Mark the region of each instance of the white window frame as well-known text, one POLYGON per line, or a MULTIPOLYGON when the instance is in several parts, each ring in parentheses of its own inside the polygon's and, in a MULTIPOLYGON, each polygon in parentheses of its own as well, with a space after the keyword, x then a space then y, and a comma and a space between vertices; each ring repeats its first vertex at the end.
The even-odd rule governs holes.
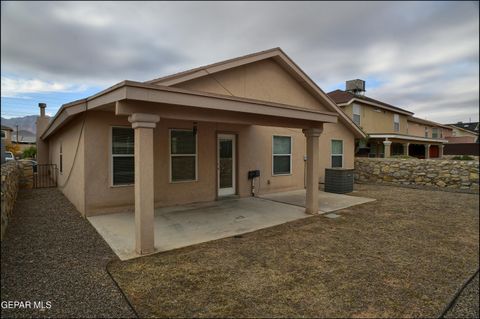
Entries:
POLYGON ((439 138, 440 137, 439 130, 438 128, 434 127, 432 127, 432 138, 439 138), (436 136, 434 137, 434 132, 436 132, 436 136))
POLYGON ((339 168, 344 168, 344 140, 342 139, 331 139, 330 148, 330 154, 331 152, 330 159, 330 168, 334 168, 333 165, 333 156, 341 156, 342 158, 342 166, 339 168), (332 147, 333 141, 338 141, 342 142, 342 153, 340 154, 333 154, 332 151, 332 147))
POLYGON ((361 105, 357 104, 353 104, 352 107, 352 120, 356 125, 360 126, 362 121, 361 118, 361 105), (358 123, 355 122, 355 115, 358 115, 359 119, 358 123), (355 112, 355 111, 357 107, 358 113, 355 112))
POLYGON ((395 132, 400 132, 400 115, 395 113, 393 116, 393 128, 395 132), (397 126, 398 124, 398 128, 397 130, 397 126))
POLYGON ((121 184, 115 185, 113 175, 114 177, 113 168, 113 157, 133 157, 134 159, 134 154, 130 155, 131 154, 113 154, 113 143, 112 145, 113 139, 113 128, 128 128, 133 130, 134 129, 130 126, 122 126, 116 125, 118 126, 110 126, 109 135, 109 162, 110 170, 109 168, 110 174, 110 187, 114 188, 121 187, 130 187, 134 186, 134 183, 126 184, 121 184))
POLYGON ((272 149, 271 147, 272 153, 272 159, 271 161, 272 165, 271 170, 272 176, 288 176, 292 175, 292 159, 293 143, 293 139, 291 135, 281 135, 277 134, 272 136, 272 149), (290 169, 289 173, 279 174, 275 174, 274 171, 274 157, 276 156, 290 156, 290 169), (274 154, 274 138, 276 137, 289 137, 290 139, 290 154, 274 154))
POLYGON ((169 128, 168 144, 169 146, 169 183, 175 184, 178 183, 182 183, 197 182, 198 180, 198 130, 195 136, 195 149, 196 153, 194 154, 172 154, 171 149, 171 132, 174 131, 192 131, 193 133, 193 129, 179 128, 169 128), (172 157, 186 157, 184 156, 192 157, 190 156, 195 156, 195 179, 189 180, 173 181, 172 178, 172 157))

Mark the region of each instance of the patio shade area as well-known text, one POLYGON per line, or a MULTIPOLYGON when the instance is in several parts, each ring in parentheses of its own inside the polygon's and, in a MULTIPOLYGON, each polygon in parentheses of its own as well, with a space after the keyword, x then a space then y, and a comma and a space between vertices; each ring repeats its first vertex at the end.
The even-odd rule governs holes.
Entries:
MULTIPOLYGON (((248 198, 236 198, 217 201, 161 208, 155 209, 154 225, 155 239, 155 252, 161 252, 209 241, 234 236, 312 216, 306 213, 302 205, 293 205, 256 197, 248 198)), ((88 219, 122 261, 141 256, 135 252, 135 216, 133 212, 120 213, 88 217, 88 219)), ((360 203, 357 197, 343 195, 335 195, 346 207, 372 200, 364 199, 360 203)), ((319 191, 320 202, 331 195, 319 191)), ((332 211, 321 203, 321 208, 328 209, 320 212, 332 211)), ((305 190, 302 195, 305 197, 305 190)))

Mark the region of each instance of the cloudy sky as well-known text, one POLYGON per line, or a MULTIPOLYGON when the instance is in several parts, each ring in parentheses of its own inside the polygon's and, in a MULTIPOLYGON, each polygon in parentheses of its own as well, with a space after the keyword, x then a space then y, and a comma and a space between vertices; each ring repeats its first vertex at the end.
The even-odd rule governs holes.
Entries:
POLYGON ((85 97, 125 79, 142 81, 225 59, 279 46, 326 92, 339 88, 343 90, 345 80, 359 78, 366 80, 367 95, 414 112, 416 116, 444 123, 460 121, 478 121, 479 94, 479 3, 473 2, 248 2, 116 2, 1 2, 1 91, 2 117, 14 117, 37 113, 37 102, 47 102, 49 114, 53 115, 63 103, 85 97))

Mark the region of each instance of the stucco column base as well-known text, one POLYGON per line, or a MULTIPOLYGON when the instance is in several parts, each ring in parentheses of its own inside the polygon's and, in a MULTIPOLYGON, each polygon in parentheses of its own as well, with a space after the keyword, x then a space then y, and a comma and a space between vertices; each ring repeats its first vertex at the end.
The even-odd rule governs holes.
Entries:
POLYGON ((383 141, 384 147, 384 157, 387 158, 391 157, 391 146, 392 142, 390 141, 383 141))
POLYGON ((158 115, 139 113, 133 113, 128 119, 135 131, 134 134, 135 182, 134 188, 135 192, 135 245, 137 254, 148 254, 154 252, 154 176, 153 171, 154 167, 153 136, 153 130, 160 119, 158 115))
POLYGON ((439 158, 443 158, 444 152, 444 145, 442 144, 443 145, 439 145, 439 158))
POLYGON ((318 195, 319 197, 319 165, 320 167, 319 158, 319 137, 323 130, 320 128, 311 128, 305 129, 303 131, 306 137, 307 150, 307 161, 306 184, 306 214, 318 214, 319 208, 318 195))
POLYGON ((411 143, 404 143, 403 146, 403 154, 407 156, 409 155, 409 144, 411 143))
POLYGON ((430 144, 425 144, 425 159, 429 159, 430 158, 429 154, 430 144))

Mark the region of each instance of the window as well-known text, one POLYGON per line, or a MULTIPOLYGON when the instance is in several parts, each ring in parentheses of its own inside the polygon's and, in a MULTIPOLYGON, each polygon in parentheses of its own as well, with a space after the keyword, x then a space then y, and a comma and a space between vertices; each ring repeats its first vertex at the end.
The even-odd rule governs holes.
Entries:
POLYGON ((332 140, 331 143, 331 167, 334 168, 339 168, 343 167, 343 141, 341 140, 332 140))
POLYGON ((5 139, 6 137, 6 132, 3 130, 1 130, 1 139, 5 139))
POLYGON ((61 174, 63 171, 63 155, 62 144, 60 144, 59 157, 59 170, 61 174))
POLYGON ((291 174, 291 156, 292 142, 290 136, 273 136, 273 148, 272 152, 273 158, 273 175, 286 175, 291 174))
POLYGON ((361 120, 361 109, 360 105, 354 104, 353 105, 353 122, 359 126, 360 126, 361 120))
POLYGON ((400 130, 400 121, 399 116, 398 114, 394 114, 394 130, 395 132, 399 132, 400 130))
POLYGON ((191 181, 197 180, 197 136, 193 130, 175 129, 170 129, 170 182, 191 181))
POLYGON ((134 176, 134 129, 127 127, 112 127, 112 183, 114 186, 121 185, 129 185, 134 184, 135 179, 134 176))
POLYGON ((440 137, 438 135, 438 128, 432 128, 432 138, 436 138, 440 137))
POLYGON ((425 137, 428 138, 428 127, 425 126, 425 137))

